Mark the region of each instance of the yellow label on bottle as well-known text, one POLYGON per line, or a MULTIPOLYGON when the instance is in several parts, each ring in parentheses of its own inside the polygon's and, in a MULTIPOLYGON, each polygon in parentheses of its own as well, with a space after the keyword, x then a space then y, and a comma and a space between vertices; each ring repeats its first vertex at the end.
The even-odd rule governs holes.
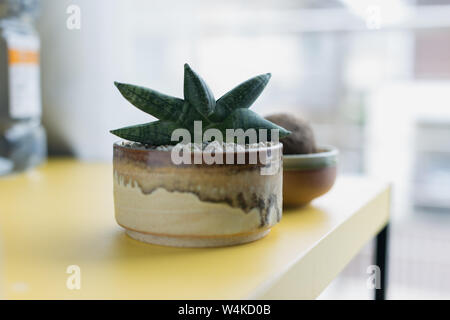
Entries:
POLYGON ((16 64, 31 64, 38 65, 39 63, 39 52, 33 50, 29 50, 13 49, 10 48, 8 51, 9 60, 9 64, 11 65, 16 64))
POLYGON ((41 110, 40 76, 39 55, 39 39, 34 35, 26 35, 11 33, 6 36, 7 45, 9 84, 9 114, 12 119, 20 119, 40 116, 41 110))

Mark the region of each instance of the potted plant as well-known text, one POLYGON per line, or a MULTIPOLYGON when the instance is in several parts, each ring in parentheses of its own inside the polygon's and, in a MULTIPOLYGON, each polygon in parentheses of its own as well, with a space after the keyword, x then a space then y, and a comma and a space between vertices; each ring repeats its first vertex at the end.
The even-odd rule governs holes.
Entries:
POLYGON ((259 75, 241 84, 216 101, 206 83, 186 64, 184 82, 184 100, 166 95, 150 89, 123 83, 114 83, 122 95, 137 108, 159 119, 153 122, 110 131, 115 135, 127 140, 114 144, 114 196, 116 220, 132 238, 145 242, 173 246, 196 247, 226 246, 253 241, 263 237, 282 217, 282 144, 276 140, 287 136, 290 132, 252 112, 249 108, 262 92, 270 79, 270 74, 259 75), (179 144, 180 136, 184 140, 179 144))

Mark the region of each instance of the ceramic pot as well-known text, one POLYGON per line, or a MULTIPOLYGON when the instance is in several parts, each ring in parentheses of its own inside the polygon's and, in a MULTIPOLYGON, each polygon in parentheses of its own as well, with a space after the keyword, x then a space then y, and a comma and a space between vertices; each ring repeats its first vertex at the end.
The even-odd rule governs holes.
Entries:
MULTIPOLYGON (((208 247, 233 245, 253 241, 264 237, 276 223, 280 221, 282 214, 282 144, 278 144, 267 149, 272 158, 268 164, 262 164, 258 155, 258 164, 173 164, 170 151, 151 150, 118 143, 114 145, 114 193, 115 215, 118 224, 125 228, 128 235, 137 240, 155 244, 184 247, 208 247), (271 166, 273 174, 262 174, 261 169, 271 166)), ((244 151, 244 154, 247 163, 251 153, 259 150, 244 151)), ((233 152, 233 158, 237 159, 238 152, 233 152)), ((224 151, 222 157, 231 156, 224 151)))
POLYGON ((283 203, 284 207, 296 207, 303 206, 309 203, 314 199, 328 192, 333 186, 336 179, 338 150, 330 146, 324 146, 319 148, 319 152, 311 154, 288 155, 284 155, 283 166, 283 203))

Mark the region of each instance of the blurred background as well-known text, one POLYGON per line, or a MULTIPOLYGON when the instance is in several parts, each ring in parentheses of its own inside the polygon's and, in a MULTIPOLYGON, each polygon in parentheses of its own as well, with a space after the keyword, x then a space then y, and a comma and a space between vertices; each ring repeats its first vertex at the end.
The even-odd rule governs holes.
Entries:
MULTIPOLYGON (((341 150, 340 165, 341 174, 366 175, 393 181, 392 218, 388 299, 450 298, 450 0, 230 0, 226 1, 208 0, 42 0, 37 26, 41 40, 42 118, 47 135, 49 156, 71 155, 88 161, 111 161, 113 136, 107 132, 111 129, 152 120, 149 116, 131 107, 112 85, 114 80, 144 85, 175 96, 182 96, 183 64, 187 62, 204 77, 217 97, 241 82, 257 74, 271 72, 274 78, 254 106, 254 110, 264 115, 284 111, 300 115, 311 121, 319 143, 335 145, 341 150), (69 28, 66 21, 79 8, 79 27, 69 28)), ((370 299, 373 293, 365 287, 372 252, 370 243, 322 295, 323 299, 370 299)))

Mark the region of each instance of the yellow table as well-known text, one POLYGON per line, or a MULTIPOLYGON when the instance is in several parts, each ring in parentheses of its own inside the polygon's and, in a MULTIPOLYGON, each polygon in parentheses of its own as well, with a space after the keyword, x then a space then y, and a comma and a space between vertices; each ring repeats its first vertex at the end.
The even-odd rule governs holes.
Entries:
POLYGON ((361 178, 340 177, 332 191, 306 208, 285 212, 281 223, 265 238, 256 242, 234 247, 207 249, 193 249, 171 248, 140 243, 126 236, 114 220, 112 190, 112 167, 108 164, 91 164, 68 160, 52 160, 47 164, 29 172, 0 179, 0 298, 5 299, 105 299, 109 298, 140 299, 225 299, 260 298, 308 299, 317 297, 360 249, 387 224, 389 213, 389 185, 361 178), (75 288, 77 283, 81 285, 80 289, 75 288))

